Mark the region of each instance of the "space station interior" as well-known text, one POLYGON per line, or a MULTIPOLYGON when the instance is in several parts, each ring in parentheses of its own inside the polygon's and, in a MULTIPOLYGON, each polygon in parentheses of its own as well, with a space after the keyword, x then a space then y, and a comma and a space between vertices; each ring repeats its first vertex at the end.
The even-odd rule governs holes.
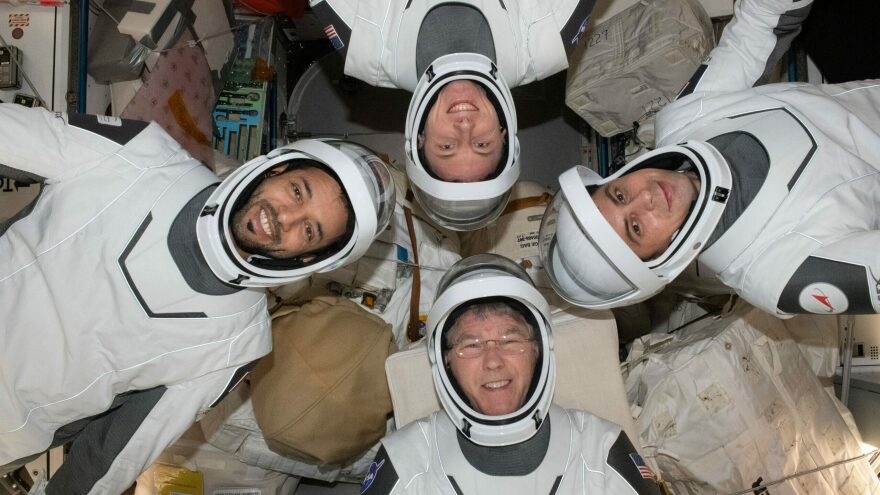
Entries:
MULTIPOLYGON (((412 91, 371 85, 347 74, 355 34, 339 32, 321 15, 323 2, 293 0, 0 0, 0 101, 67 114, 89 114, 114 125, 127 119, 153 123, 222 180, 244 164, 302 139, 343 139, 366 147, 387 164, 394 195, 390 218, 358 260, 265 290, 273 349, 180 435, 155 432, 156 443, 139 446, 149 458, 135 481, 118 492, 139 495, 305 495, 366 493, 381 466, 374 463, 383 437, 443 408, 433 376, 428 317, 446 272, 460 260, 486 252, 504 256, 523 269, 548 304, 556 366, 553 402, 563 408, 583 410, 618 425, 632 444, 639 472, 663 494, 880 494, 880 317, 867 314, 770 314, 714 279, 699 276, 702 265, 693 260, 680 277, 650 298, 621 307, 588 309, 559 294, 542 252, 541 221, 560 189, 560 174, 578 164, 605 178, 656 148, 655 116, 678 96, 718 43, 735 12, 735 0, 597 0, 572 37, 567 69, 511 89, 516 115, 511 140, 518 141, 519 176, 504 207, 493 221, 472 231, 442 226, 414 197, 406 166, 410 158, 405 127, 412 91)), ((827 55, 831 27, 873 16, 840 7, 832 0, 816 0, 800 35, 759 83, 798 82, 817 84, 880 77, 880 63, 866 63, 862 75, 841 74, 837 54, 858 51, 851 38, 827 55)), ((15 455, 0 456, 0 494, 52 493, 52 479, 65 463, 101 457, 70 448, 74 436, 21 463, 15 455)), ((41 199, 41 185, 10 174, 0 164, 0 225, 9 225, 41 199)), ((0 435, 14 435, 20 426, 0 414, 0 435)), ((4 285, 5 308, 20 296, 4 285)), ((18 394, 20 390, 0 387, 0 399, 18 394)), ((359 1, 338 2, 355 14, 359 1)), ((0 336, 8 355, 19 352, 0 336)), ((81 493, 113 493, 96 487, 81 493)), ((65 146, 63 139, 40 146, 65 146)))

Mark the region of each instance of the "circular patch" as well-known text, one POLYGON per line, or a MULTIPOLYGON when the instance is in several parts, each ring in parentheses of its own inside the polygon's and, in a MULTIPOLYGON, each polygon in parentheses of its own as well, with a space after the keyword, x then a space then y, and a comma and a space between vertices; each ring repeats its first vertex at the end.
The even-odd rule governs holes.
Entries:
POLYGON ((799 303, 802 308, 810 313, 821 314, 837 314, 842 313, 848 309, 848 300, 844 293, 837 287, 831 284, 819 282, 811 284, 806 287, 800 292, 799 299, 799 303))
POLYGON ((17 27, 12 30, 12 37, 17 40, 17 39, 21 39, 23 35, 23 29, 18 27, 17 27))

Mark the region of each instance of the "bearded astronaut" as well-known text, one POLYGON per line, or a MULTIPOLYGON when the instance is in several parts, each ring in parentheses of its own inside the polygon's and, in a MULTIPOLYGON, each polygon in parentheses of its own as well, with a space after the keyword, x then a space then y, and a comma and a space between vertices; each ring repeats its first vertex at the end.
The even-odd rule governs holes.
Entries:
POLYGON ((0 173, 20 181, 43 182, 37 200, 0 227, 0 311, 4 316, 0 354, 0 473, 12 470, 54 446, 72 443, 65 461, 49 482, 39 481, 33 493, 119 493, 129 488, 136 477, 196 420, 223 397, 272 346, 264 288, 283 284, 357 260, 387 224, 394 207, 394 185, 383 161, 358 144, 332 140, 298 141, 245 163, 221 183, 209 169, 191 157, 157 124, 94 116, 56 113, 14 105, 0 105, 0 132, 13 138, 0 141, 0 173))

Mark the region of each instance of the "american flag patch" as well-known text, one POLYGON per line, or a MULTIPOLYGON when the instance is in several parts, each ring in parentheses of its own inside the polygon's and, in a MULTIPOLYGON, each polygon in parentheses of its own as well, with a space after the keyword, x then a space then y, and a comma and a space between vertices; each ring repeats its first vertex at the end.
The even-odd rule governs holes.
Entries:
POLYGON ((341 39, 338 35, 333 25, 331 24, 324 28, 324 32, 336 50, 342 49, 345 45, 341 39))
POLYGON ((648 466, 644 462, 640 455, 636 453, 629 454, 631 459, 639 471, 642 478, 647 479, 654 479, 654 475, 648 466))

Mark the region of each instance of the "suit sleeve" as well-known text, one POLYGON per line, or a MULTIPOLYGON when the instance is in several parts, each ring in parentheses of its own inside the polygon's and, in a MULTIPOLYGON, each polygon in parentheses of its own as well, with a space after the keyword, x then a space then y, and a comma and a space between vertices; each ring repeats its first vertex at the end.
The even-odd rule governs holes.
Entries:
POLYGON ((351 29, 354 23, 356 12, 356 5, 344 0, 334 1, 332 7, 328 0, 310 0, 310 5, 315 15, 320 22, 330 43, 344 60, 347 55, 347 51, 351 36, 351 29))
POLYGON ((211 373, 192 381, 166 387, 161 387, 129 394, 121 405, 92 420, 74 440, 67 460, 51 479, 45 489, 46 494, 93 494, 120 493, 129 488, 135 480, 164 450, 176 440, 206 411, 239 381, 246 366, 211 373))
MULTIPOLYGON (((880 254, 876 248, 880 243, 880 231, 867 231, 855 233, 816 249, 798 268, 787 283, 779 298, 777 309, 784 314, 816 313, 821 314, 870 314, 880 312, 880 254)), ((749 300, 748 294, 743 294, 749 300)))
POLYGON ((774 66, 788 49, 794 37, 800 32, 801 24, 809 12, 813 0, 741 0, 735 3, 734 17, 725 28, 717 47, 712 50, 708 58, 698 69, 678 97, 682 97, 694 92, 732 92, 750 88, 770 69, 774 66))
POLYGON ((566 51, 566 55, 570 56, 577 45, 589 22, 595 4, 595 0, 578 0, 574 8, 568 18, 562 26, 560 33, 566 51))
POLYGON ((103 159, 115 153, 130 139, 146 127, 147 123, 116 118, 74 114, 54 113, 41 108, 29 108, 14 104, 0 104, 0 161, 0 174, 27 183, 60 181, 76 175, 87 168, 100 164, 103 159))
POLYGON ((616 440, 609 449, 606 460, 606 464, 614 474, 607 477, 606 493, 630 493, 634 492, 640 495, 663 495, 655 480, 655 476, 645 463, 628 438, 625 432, 621 431, 616 440))

